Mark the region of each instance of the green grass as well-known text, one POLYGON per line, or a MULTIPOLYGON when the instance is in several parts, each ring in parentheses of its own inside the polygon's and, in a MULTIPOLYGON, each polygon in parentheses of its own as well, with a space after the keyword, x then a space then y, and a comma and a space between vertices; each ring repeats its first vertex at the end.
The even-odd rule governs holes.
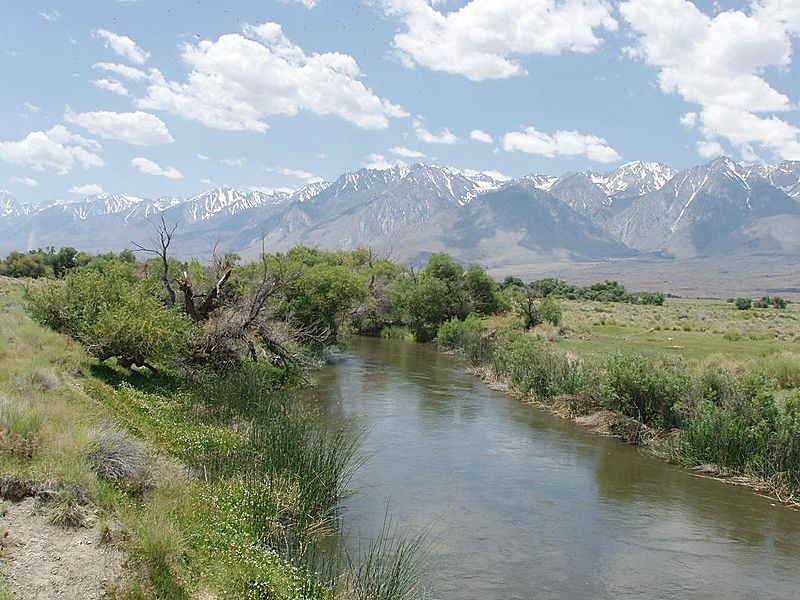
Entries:
POLYGON ((756 358, 770 353, 800 350, 800 305, 791 304, 784 310, 770 309, 736 310, 732 304, 716 300, 690 300, 669 298, 662 307, 583 301, 563 301, 562 334, 558 341, 564 348, 584 355, 607 356, 617 352, 660 353, 673 354, 696 360, 715 353, 737 358, 756 358))

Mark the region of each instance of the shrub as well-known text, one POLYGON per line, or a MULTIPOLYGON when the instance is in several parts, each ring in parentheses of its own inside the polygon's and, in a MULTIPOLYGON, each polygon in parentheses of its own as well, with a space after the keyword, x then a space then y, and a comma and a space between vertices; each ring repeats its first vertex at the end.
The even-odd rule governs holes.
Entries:
POLYGON ((752 300, 748 298, 736 298, 734 302, 736 309, 741 310, 749 310, 752 305, 752 300))
POLYGON ((685 368, 664 358, 655 359, 633 354, 621 354, 610 357, 606 365, 606 377, 604 383, 604 399, 608 407, 649 425, 670 428, 678 424, 678 416, 675 405, 686 401, 690 390, 690 381, 685 368))
POLYGON ((92 433, 84 454, 92 470, 100 477, 110 482, 125 485, 137 490, 141 490, 147 480, 148 472, 148 458, 146 449, 142 443, 130 436, 125 432, 111 426, 106 426, 92 433))
POLYGON ((191 331, 191 321, 176 310, 165 307, 152 283, 138 280, 134 275, 132 265, 117 263, 104 272, 90 271, 72 271, 68 273, 63 284, 56 282, 28 291, 32 315, 41 323, 68 334, 83 344, 89 353, 101 360, 117 357, 124 366, 138 365, 152 367, 151 362, 163 362, 171 360, 185 350, 191 331))
POLYGON ((550 296, 549 296, 542 299, 539 306, 539 315, 544 322, 547 322, 557 327, 560 323, 562 318, 562 311, 560 306, 556 299, 550 296))
POLYGON ((473 365, 477 366, 486 362, 490 359, 493 349, 493 344, 486 331, 485 323, 475 314, 470 314, 466 319, 462 320, 455 318, 442 324, 436 337, 439 347, 454 351, 467 356, 473 365))
POLYGON ((521 332, 506 332, 502 334, 492 358, 493 368, 496 374, 509 377, 511 386, 522 393, 534 395, 543 401, 563 394, 575 395, 581 392, 584 384, 584 370, 579 363, 571 361, 567 355, 553 348, 548 342, 521 332))

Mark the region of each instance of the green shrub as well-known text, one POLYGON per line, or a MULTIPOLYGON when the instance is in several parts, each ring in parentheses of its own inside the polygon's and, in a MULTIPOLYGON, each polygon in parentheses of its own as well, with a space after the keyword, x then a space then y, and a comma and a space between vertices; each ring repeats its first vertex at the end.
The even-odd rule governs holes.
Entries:
POLYGON ((560 305, 554 297, 550 296, 541 299, 539 306, 539 315, 544 322, 547 322, 557 327, 560 323, 562 318, 562 311, 560 305))
POLYGON ((620 354, 611 357, 606 364, 606 375, 604 385, 604 400, 608 407, 649 425, 658 427, 671 428, 678 424, 678 415, 675 406, 686 401, 691 386, 687 371, 682 365, 670 361, 666 358, 656 359, 634 354, 620 354))
POLYGON ((463 320, 455 318, 442 324, 436 337, 439 347, 465 355, 475 367, 489 361, 493 350, 492 341, 487 333, 485 323, 474 313, 463 320))
POLYGON ((571 395, 581 393, 584 381, 584 371, 579 363, 570 361, 567 355, 555 349, 548 342, 517 331, 506 331, 501 335, 492 359, 493 369, 497 375, 508 377, 513 388, 525 394, 531 394, 542 400, 547 400, 559 395, 566 394, 571 395))
POLYGON ((124 366, 149 365, 154 362, 167 362, 185 351, 192 329, 191 321, 177 310, 165 308, 153 283, 137 279, 130 264, 116 263, 105 272, 76 270, 68 273, 64 282, 51 282, 47 285, 27 291, 32 314, 36 320, 56 330, 66 333, 83 344, 87 351, 100 360, 117 357, 124 366))
POLYGON ((752 306, 752 300, 748 298, 736 298, 734 302, 736 309, 741 310, 749 310, 752 306))

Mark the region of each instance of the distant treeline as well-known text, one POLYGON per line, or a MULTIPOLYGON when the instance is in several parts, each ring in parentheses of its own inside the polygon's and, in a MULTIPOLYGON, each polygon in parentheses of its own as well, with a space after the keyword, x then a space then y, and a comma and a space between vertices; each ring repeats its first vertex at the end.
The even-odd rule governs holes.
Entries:
MULTIPOLYGON (((621 284, 615 281, 608 280, 585 287, 576 286, 555 278, 546 278, 531 282, 527 285, 541 297, 555 297, 576 300, 584 300, 651 305, 663 305, 665 298, 665 294, 658 292, 630 292, 621 284)), ((501 288, 518 287, 525 287, 524 281, 516 277, 506 277, 501 284, 501 288)))

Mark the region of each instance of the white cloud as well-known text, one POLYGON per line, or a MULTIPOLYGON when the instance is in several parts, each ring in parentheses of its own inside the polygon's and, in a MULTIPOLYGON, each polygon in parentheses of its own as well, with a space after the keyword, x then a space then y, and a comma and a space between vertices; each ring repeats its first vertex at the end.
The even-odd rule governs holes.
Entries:
POLYGON ((140 111, 124 113, 120 113, 109 111, 100 111, 81 113, 75 113, 68 108, 63 118, 69 122, 81 126, 93 134, 103 138, 117 140, 140 146, 148 146, 175 142, 164 122, 153 114, 140 111))
POLYGON ((408 158, 423 158, 427 156, 422 152, 407 148, 403 146, 396 146, 389 149, 394 154, 408 158))
POLYGON ((490 144, 494 143, 492 136, 488 133, 484 131, 479 129, 475 129, 470 132, 470 139, 483 143, 490 144))
POLYGON ((538 131, 533 127, 526 127, 522 131, 505 133, 502 142, 505 151, 518 151, 550 157, 561 156, 585 156, 594 162, 608 163, 620 160, 620 156, 603 138, 592 135, 587 135, 574 131, 568 131, 558 130, 552 135, 538 131))
POLYGON ((244 165, 245 159, 243 158, 222 158, 219 162, 227 166, 239 167, 244 165))
POLYGON ((434 70, 462 75, 472 80, 501 79, 526 73, 518 59, 524 55, 539 54, 556 55, 566 51, 588 53, 599 47, 602 42, 595 29, 617 30, 610 3, 603 0, 471 0, 459 9, 446 13, 440 12, 427 0, 380 0, 385 15, 401 19, 404 28, 394 35, 394 45, 401 60, 409 67, 419 64, 434 70))
POLYGON ((206 155, 199 153, 197 153, 195 154, 196 158, 197 158, 202 161, 206 161, 210 160, 210 157, 206 155))
POLYGON ((362 164, 362 166, 368 169, 383 170, 394 168, 396 166, 401 166, 406 164, 402 161, 390 162, 385 155, 374 153, 369 155, 368 155, 362 164))
POLYGON ((303 49, 291 42, 277 23, 265 23, 257 26, 244 25, 243 34, 225 34, 216 41, 206 40, 182 46, 182 57, 190 72, 185 82, 168 81, 156 73, 151 73, 151 82, 146 97, 137 102, 140 107, 167 111, 216 129, 265 131, 268 127, 264 119, 272 115, 294 115, 304 109, 319 115, 335 115, 365 129, 380 129, 388 127, 389 119, 407 115, 402 108, 379 97, 359 80, 362 75, 356 62, 351 56, 335 52, 305 54, 303 49))
POLYGON ((50 22, 55 22, 59 20, 61 15, 58 11, 54 9, 50 9, 52 10, 40 11, 38 14, 44 19, 50 22))
POLYGON ((183 174, 177 169, 173 167, 162 167, 158 164, 146 158, 139 157, 132 159, 131 164, 143 173, 153 175, 165 177, 171 179, 179 179, 183 178, 183 174))
POLYGON ((122 96, 130 96, 128 89, 121 83, 117 81, 103 78, 92 81, 97 88, 103 89, 122 96))
POLYGON ((141 48, 129 37, 117 34, 108 30, 102 29, 97 29, 92 32, 94 36, 103 40, 105 46, 120 56, 135 64, 143 64, 149 59, 150 54, 141 48))
POLYGON ((143 81, 149 78, 147 74, 140 69, 126 65, 115 63, 100 62, 93 65, 93 68, 111 72, 135 81, 143 81))
POLYGON ((32 114, 40 114, 43 110, 38 106, 32 103, 25 101, 27 102, 23 102, 23 106, 26 110, 32 114))
POLYGON ((282 0, 287 3, 301 4, 307 8, 311 9, 315 8, 318 4, 318 0, 282 0))
POLYGON ((774 88, 764 77, 768 68, 781 69, 791 66, 792 41, 800 32, 800 4, 795 0, 753 0, 748 10, 723 10, 710 17, 688 0, 627 0, 620 5, 620 11, 638 37, 635 44, 627 53, 659 69, 659 86, 664 93, 678 93, 683 99, 700 107, 696 120, 707 143, 698 148, 704 158, 716 152, 720 145, 711 143, 722 138, 741 150, 743 146, 757 144, 781 158, 800 158, 800 129, 775 116, 759 116, 765 113, 791 111, 795 106, 786 94, 774 88))
POLYGON ((69 191, 72 193, 84 196, 98 195, 105 193, 102 187, 96 184, 87 184, 80 186, 75 186, 71 187, 69 191))
POLYGON ((724 155, 724 150, 720 143, 716 141, 697 141, 697 154, 702 158, 710 160, 718 157, 724 155))
POLYGON ((23 177, 12 177, 11 180, 19 184, 31 187, 35 187, 40 185, 39 181, 35 179, 31 178, 23 177))
POLYGON ((208 178, 203 178, 199 181, 204 184, 209 185, 212 183, 212 180, 208 178))
POLYGON ((680 117, 680 123, 688 129, 693 129, 696 125, 698 116, 696 112, 687 112, 680 117))
POLYGON ((437 134, 433 133, 424 127, 422 123, 418 120, 415 120, 413 125, 415 134, 419 140, 427 144, 437 144, 452 145, 460 143, 460 139, 446 128, 437 134))
POLYGON ((28 166, 40 171, 50 170, 63 174, 68 172, 77 165, 87 168, 95 166, 104 166, 104 160, 95 153, 101 148, 98 143, 71 132, 61 125, 57 125, 46 131, 37 131, 31 132, 24 138, 18 141, 0 141, 0 159, 10 163, 28 166))
POLYGON ((324 181, 324 179, 310 172, 301 169, 297 169, 282 167, 265 167, 265 170, 269 172, 276 173, 289 177, 297 178, 307 183, 312 183, 324 181))

